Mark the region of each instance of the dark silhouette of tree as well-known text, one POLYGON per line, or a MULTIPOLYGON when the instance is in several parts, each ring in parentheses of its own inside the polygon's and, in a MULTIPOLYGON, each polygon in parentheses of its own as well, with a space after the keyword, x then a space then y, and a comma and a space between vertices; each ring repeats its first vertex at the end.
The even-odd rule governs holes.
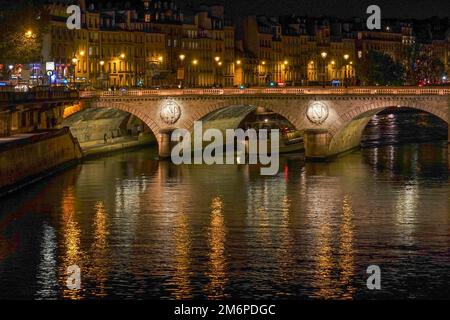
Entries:
POLYGON ((47 16, 39 0, 20 0, 8 1, 0 0, 0 63, 4 65, 35 62, 41 62, 42 36, 48 26, 47 16))
POLYGON ((363 85, 403 85, 405 77, 405 70, 402 64, 396 62, 387 54, 375 51, 369 51, 367 55, 360 60, 358 64, 359 77, 363 85))
POLYGON ((419 83, 426 83, 435 84, 440 82, 442 76, 445 72, 445 66, 443 62, 433 54, 432 48, 429 46, 417 44, 407 49, 405 61, 406 77, 408 84, 415 85, 419 83))

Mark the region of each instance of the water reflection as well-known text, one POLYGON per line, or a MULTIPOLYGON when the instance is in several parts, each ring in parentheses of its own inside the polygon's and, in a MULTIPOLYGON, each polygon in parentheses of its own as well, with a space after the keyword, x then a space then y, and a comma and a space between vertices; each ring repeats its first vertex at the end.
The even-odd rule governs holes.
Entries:
POLYGON ((260 177, 258 168, 246 166, 173 166, 166 162, 154 162, 152 153, 142 150, 87 162, 77 169, 69 170, 39 185, 32 186, 12 201, 0 200, 1 236, 6 239, 13 239, 13 235, 20 235, 21 241, 0 260, 0 287, 9 289, 8 295, 18 298, 151 298, 178 299, 201 298, 330 298, 345 299, 374 297, 365 287, 367 265, 382 263, 387 270, 383 279, 389 290, 381 292, 380 297, 450 297, 447 285, 450 281, 450 194, 448 148, 444 142, 368 149, 355 152, 329 163, 305 163, 296 159, 282 159, 283 169, 276 177, 260 177), (67 266, 78 264, 82 270, 82 290, 66 290, 67 266), (428 286, 418 288, 415 276, 428 286))
POLYGON ((174 274, 171 280, 171 284, 175 286, 173 290, 173 298, 178 299, 188 299, 192 298, 191 287, 191 273, 190 269, 191 265, 191 242, 189 230, 189 225, 186 214, 181 214, 175 217, 174 226, 175 230, 174 237, 175 241, 174 264, 174 274))
POLYGON ((209 299, 224 299, 226 296, 224 292, 226 287, 227 279, 226 268, 227 270, 225 249, 226 237, 226 230, 224 221, 223 206, 223 202, 220 196, 213 198, 211 206, 211 219, 209 235, 208 234, 210 251, 209 254, 209 268, 207 275, 209 279, 209 283, 206 287, 205 290, 209 299))
POLYGON ((76 218, 76 209, 75 205, 76 201, 74 186, 68 186, 62 195, 61 204, 61 225, 63 239, 60 243, 62 246, 63 257, 60 266, 60 285, 63 289, 63 298, 76 300, 82 298, 83 294, 82 290, 72 290, 67 288, 66 281, 69 275, 67 271, 68 266, 77 265, 83 270, 84 260, 85 262, 83 251, 81 247, 81 230, 76 218))
POLYGON ((108 216, 106 210, 102 201, 99 201, 95 206, 95 212, 93 224, 94 228, 94 240, 92 244, 88 261, 90 265, 88 269, 90 271, 87 275, 92 282, 95 283, 95 290, 92 294, 98 297, 103 297, 107 296, 107 292, 106 288, 108 284, 108 265, 109 261, 108 248, 108 241, 109 229, 108 216))
POLYGON ((354 213, 350 195, 345 195, 342 206, 342 222, 340 228, 340 249, 339 266, 340 270, 339 287, 344 288, 341 297, 347 299, 351 299, 353 296, 356 290, 352 283, 353 281, 352 277, 354 277, 356 272, 355 268, 354 235, 354 227, 353 223, 354 213))
POLYGON ((42 250, 40 254, 41 260, 38 266, 37 280, 37 284, 39 288, 36 294, 36 299, 58 299, 58 286, 57 263, 57 249, 56 234, 54 228, 48 224, 44 224, 41 249, 42 250))

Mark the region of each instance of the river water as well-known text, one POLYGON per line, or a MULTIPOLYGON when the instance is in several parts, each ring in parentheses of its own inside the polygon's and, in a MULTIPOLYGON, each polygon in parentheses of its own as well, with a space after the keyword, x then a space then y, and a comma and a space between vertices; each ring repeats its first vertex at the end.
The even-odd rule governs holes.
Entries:
MULTIPOLYGON (((401 131, 407 139, 419 128, 436 120, 426 118, 415 122, 417 126, 407 126, 408 134, 399 129, 411 117, 403 115, 380 115, 370 123, 365 135, 365 145, 371 147, 356 151, 327 163, 306 163, 298 156, 282 157, 279 175, 272 177, 260 177, 259 168, 246 166, 176 166, 155 160, 156 148, 134 151, 89 161, 0 200, 0 298, 28 298, 32 299, 139 298, 184 299, 195 298, 274 298, 278 299, 315 298, 345 299, 450 298, 450 168, 447 143, 436 141, 388 146, 401 131), (367 268, 370 264, 381 267, 381 291, 367 290, 367 268), (75 264, 81 269, 81 290, 69 290, 66 286, 68 267, 75 264)), ((440 134, 446 130, 441 123, 440 134)))

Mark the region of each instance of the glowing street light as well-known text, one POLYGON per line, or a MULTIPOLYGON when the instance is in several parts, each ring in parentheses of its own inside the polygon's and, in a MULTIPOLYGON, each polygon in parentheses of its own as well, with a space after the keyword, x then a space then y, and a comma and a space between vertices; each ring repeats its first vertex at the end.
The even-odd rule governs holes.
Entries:
POLYGON ((193 65, 197 65, 198 64, 198 60, 194 59, 192 62, 193 65))
POLYGON ((78 60, 75 56, 72 60, 73 65, 74 64, 77 64, 78 60))
POLYGON ((159 62, 163 62, 163 57, 161 56, 159 56, 158 59, 159 62))
POLYGON ((121 55, 120 53, 120 58, 123 59, 125 59, 126 56, 123 52, 121 55))
POLYGON ((31 38, 33 34, 32 30, 28 30, 25 34, 26 37, 31 38))
POLYGON ((179 55, 179 59, 182 61, 184 61, 186 57, 184 54, 180 54, 182 55, 179 55))
POLYGON ((220 61, 220 57, 218 56, 216 56, 215 59, 216 62, 219 62, 220 61))
MULTIPOLYGON (((323 88, 325 88, 326 84, 326 79, 327 67, 326 63, 324 63, 323 80, 323 88)), ((324 62, 328 55, 325 51, 321 53, 321 57, 323 58, 324 62)))
POLYGON ((220 60, 218 63, 219 66, 222 66, 222 62, 220 60))
POLYGON ((266 63, 266 61, 262 61, 262 65, 265 65, 266 63))
POLYGON ((236 63, 237 65, 241 65, 242 61, 241 63, 241 60, 237 60, 236 63))
POLYGON ((84 57, 83 56, 85 55, 85 51, 81 50, 83 51, 80 51, 80 56, 84 57))
POLYGON ((289 63, 286 59, 284 62, 284 65, 288 65, 289 63))
POLYGON ((99 62, 101 66, 104 66, 105 62, 102 60, 99 62))
POLYGON ((347 54, 345 54, 344 57, 345 60, 348 60, 350 56, 347 54))

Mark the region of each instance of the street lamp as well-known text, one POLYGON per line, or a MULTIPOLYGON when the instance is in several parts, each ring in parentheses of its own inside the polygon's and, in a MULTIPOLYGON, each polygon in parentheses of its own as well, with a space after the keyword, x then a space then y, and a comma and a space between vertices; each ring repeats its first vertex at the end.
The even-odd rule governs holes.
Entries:
POLYGON ((181 62, 181 67, 178 72, 177 79, 181 81, 180 82, 178 86, 180 89, 183 88, 183 84, 185 77, 185 70, 184 61, 186 57, 184 54, 180 54, 179 57, 179 58, 181 62), (181 72, 180 70, 181 68, 181 72))
POLYGON ((105 62, 106 61, 102 60, 98 62, 101 67, 100 76, 101 85, 101 89, 103 89, 104 85, 104 68, 105 62))
POLYGON ((216 62, 219 62, 220 61, 220 57, 218 56, 216 56, 215 59, 216 62))
POLYGON ((264 81, 267 82, 267 71, 264 67, 263 69, 264 66, 265 68, 266 62, 264 59, 262 62, 261 60, 261 64, 258 72, 258 84, 261 85, 261 75, 265 74, 265 78, 264 81))
POLYGON ((33 34, 32 30, 28 30, 25 34, 25 35, 27 38, 31 38, 33 35, 33 34))
POLYGON ((72 82, 73 86, 75 86, 76 80, 75 82, 76 72, 76 66, 78 62, 78 59, 75 57, 73 57, 71 61, 72 61, 72 66, 73 64, 72 69, 73 67, 72 78, 73 79, 72 82))
POLYGON ((121 59, 125 59, 126 55, 123 53, 121 53, 120 56, 121 59))
POLYGON ((347 62, 350 56, 347 54, 345 54, 344 57, 345 62, 344 79, 344 86, 347 87, 348 85, 348 64, 347 62))
MULTIPOLYGON (((195 88, 197 83, 197 70, 194 71, 193 83, 193 87, 195 88)), ((196 59, 192 60, 192 62, 193 66, 197 66, 199 62, 197 59, 196 59)))
POLYGON ((83 51, 80 51, 80 56, 84 57, 83 56, 85 55, 85 51, 81 50, 83 51))
POLYGON ((328 55, 327 52, 322 52, 321 54, 321 58, 322 56, 324 63, 323 61, 324 66, 323 81, 323 88, 325 88, 326 82, 326 73, 327 69, 326 71, 327 65, 326 67, 325 59, 326 59, 328 55))

